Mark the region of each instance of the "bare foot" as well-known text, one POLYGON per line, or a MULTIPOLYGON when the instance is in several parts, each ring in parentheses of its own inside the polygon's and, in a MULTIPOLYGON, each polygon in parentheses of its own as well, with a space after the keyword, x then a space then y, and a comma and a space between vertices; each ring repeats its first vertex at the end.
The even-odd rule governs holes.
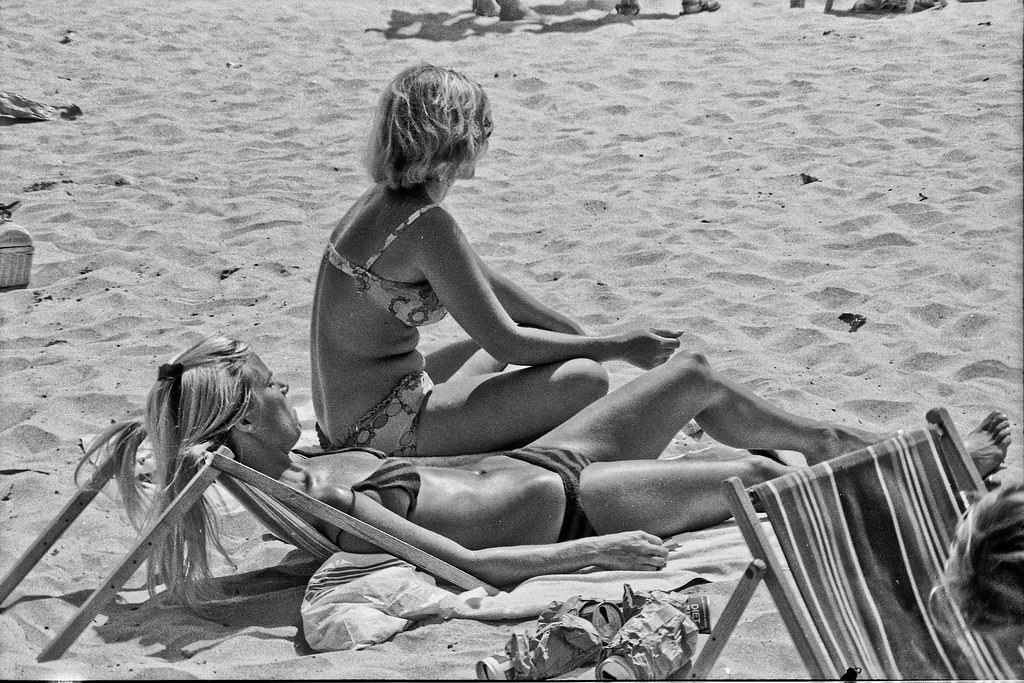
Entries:
POLYGON ((1011 441, 1009 420, 1005 414, 998 411, 994 411, 984 418, 977 428, 968 434, 964 439, 964 443, 982 478, 986 478, 1000 467, 1004 461, 1011 441))
POLYGON ((476 15, 480 16, 489 17, 498 16, 498 8, 494 0, 473 0, 472 5, 472 9, 476 15))

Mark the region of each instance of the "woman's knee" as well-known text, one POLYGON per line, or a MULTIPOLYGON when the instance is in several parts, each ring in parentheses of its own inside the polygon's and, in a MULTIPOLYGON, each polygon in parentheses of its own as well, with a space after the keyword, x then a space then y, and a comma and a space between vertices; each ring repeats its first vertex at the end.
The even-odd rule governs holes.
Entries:
POLYGON ((710 369, 711 365, 706 355, 699 352, 691 351, 686 351, 678 352, 674 357, 685 363, 710 369))
POLYGON ((669 365, 676 376, 691 386, 715 384, 716 378, 707 357, 701 353, 685 351, 676 354, 670 361, 669 365))
POLYGON ((561 364, 553 374, 551 379, 561 394, 567 396, 580 407, 587 405, 606 395, 609 389, 610 383, 608 372, 602 364, 589 359, 580 358, 567 361, 561 364))

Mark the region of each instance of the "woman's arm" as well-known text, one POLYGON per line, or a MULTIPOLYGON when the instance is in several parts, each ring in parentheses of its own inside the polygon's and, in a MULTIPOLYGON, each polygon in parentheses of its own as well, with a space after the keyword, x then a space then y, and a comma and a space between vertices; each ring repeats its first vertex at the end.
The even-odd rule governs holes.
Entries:
POLYGON ((533 327, 520 327, 502 304, 490 283, 480 261, 453 219, 444 212, 435 212, 430 222, 419 220, 413 228, 421 232, 421 241, 416 252, 417 266, 423 273, 440 299, 467 333, 493 357, 505 363, 521 365, 539 365, 583 357, 598 361, 623 360, 643 368, 651 368, 664 362, 680 346, 677 338, 647 331, 605 336, 583 336, 533 327))
MULTIPOLYGON (((659 537, 640 531, 633 531, 552 544, 513 546, 470 550, 450 539, 411 522, 361 493, 353 493, 349 488, 332 486, 316 486, 307 491, 314 497, 415 546, 488 583, 499 586, 513 584, 538 575, 571 572, 591 565, 611 569, 654 571, 664 568, 668 553, 659 537)), ((376 547, 342 533, 339 546, 351 552, 380 552, 376 547)))

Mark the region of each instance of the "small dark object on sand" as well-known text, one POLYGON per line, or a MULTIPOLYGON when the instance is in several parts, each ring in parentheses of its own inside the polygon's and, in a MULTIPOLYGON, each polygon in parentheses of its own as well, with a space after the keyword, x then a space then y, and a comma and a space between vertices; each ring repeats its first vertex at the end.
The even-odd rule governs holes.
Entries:
POLYGON ((807 184, 815 182, 821 182, 818 178, 805 173, 799 173, 803 184, 807 184))
POLYGON ((844 313, 837 317, 840 320, 850 325, 849 332, 854 333, 868 321, 863 315, 852 313, 844 313))
POLYGON ((20 204, 20 201, 15 201, 10 204, 6 205, 0 204, 0 222, 11 218, 12 212, 15 207, 20 204))

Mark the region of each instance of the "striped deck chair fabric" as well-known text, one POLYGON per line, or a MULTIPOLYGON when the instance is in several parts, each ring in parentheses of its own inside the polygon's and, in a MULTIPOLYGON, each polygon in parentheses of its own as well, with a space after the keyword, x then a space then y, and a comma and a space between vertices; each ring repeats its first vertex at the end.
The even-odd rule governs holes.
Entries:
POLYGON ((750 488, 751 500, 759 501, 767 513, 809 617, 837 673, 859 667, 864 678, 907 679, 996 679, 1008 677, 1009 665, 997 649, 985 639, 969 631, 950 602, 941 612, 946 615, 940 624, 928 599, 946 560, 954 531, 968 503, 954 484, 931 429, 919 429, 847 455, 750 488))
POLYGON ((309 553, 319 560, 325 561, 340 549, 310 524, 293 511, 266 493, 232 477, 220 477, 219 482, 231 494, 273 534, 280 539, 309 553))
MULTIPOLYGON (((219 482, 230 493, 274 535, 284 542, 289 543, 309 553, 319 561, 326 562, 341 549, 288 507, 266 493, 232 477, 221 477, 219 482)), ((387 554, 350 554, 329 571, 318 571, 309 581, 305 598, 308 602, 314 602, 318 596, 340 585, 354 581, 390 567, 409 566, 407 562, 387 554)))

